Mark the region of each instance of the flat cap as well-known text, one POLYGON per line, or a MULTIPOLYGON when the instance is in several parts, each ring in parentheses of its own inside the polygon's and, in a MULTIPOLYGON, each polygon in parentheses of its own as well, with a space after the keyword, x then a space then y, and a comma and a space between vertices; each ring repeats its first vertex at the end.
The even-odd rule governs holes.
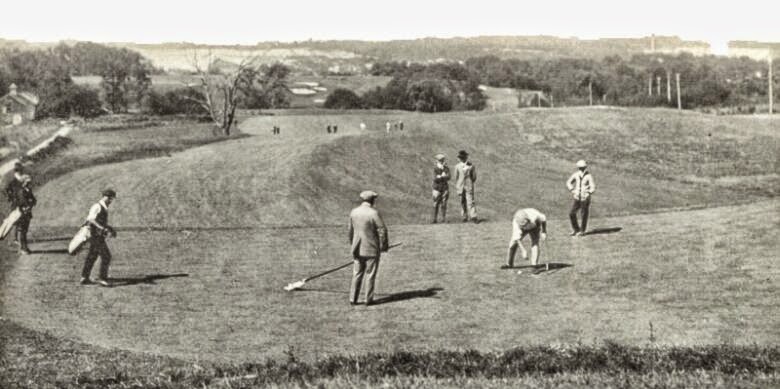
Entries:
POLYGON ((106 189, 101 192, 102 196, 113 198, 116 198, 116 192, 112 189, 106 189))
POLYGON ((581 168, 587 167, 587 164, 585 160, 580 160, 576 163, 576 167, 581 168))
POLYGON ((434 156, 434 159, 438 161, 441 161, 447 158, 446 157, 444 154, 440 153, 434 156))
POLYGON ((464 150, 460 150, 458 154, 458 157, 461 158, 467 157, 469 154, 468 152, 464 150))
POLYGON ((367 190, 360 193, 360 198, 365 201, 367 201, 375 198, 379 195, 375 192, 370 190, 367 190))

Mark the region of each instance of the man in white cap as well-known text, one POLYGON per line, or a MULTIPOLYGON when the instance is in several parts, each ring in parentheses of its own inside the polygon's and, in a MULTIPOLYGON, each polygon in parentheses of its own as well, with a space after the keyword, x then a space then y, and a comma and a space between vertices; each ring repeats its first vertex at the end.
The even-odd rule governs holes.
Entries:
POLYGON ((455 178, 455 189, 461 200, 462 213, 463 221, 466 222, 470 220, 476 223, 477 219, 474 197, 474 186, 477 176, 475 168, 471 161, 468 160, 469 154, 464 150, 460 150, 457 157, 459 160, 455 167, 454 180, 455 178))
POLYGON ((108 272, 110 263, 112 258, 106 242, 106 235, 116 237, 116 232, 108 223, 108 207, 116 197, 116 192, 111 189, 102 190, 102 198, 91 207, 85 225, 90 225, 90 247, 83 266, 80 283, 84 285, 91 283, 90 276, 93 266, 99 256, 101 260, 99 272, 99 277, 96 282, 102 286, 110 286, 108 279, 108 272))
POLYGON ((354 261, 353 272, 349 300, 351 305, 357 305, 364 275, 366 275, 366 305, 371 305, 373 302, 374 286, 380 259, 380 252, 388 252, 388 233, 384 222, 378 210, 374 208, 378 194, 372 191, 364 191, 359 195, 363 203, 351 211, 349 217, 349 238, 351 246, 351 251, 354 261))
POLYGON ((448 182, 450 178, 450 170, 446 163, 446 156, 443 154, 438 154, 434 156, 435 160, 434 173, 432 188, 432 194, 434 206, 432 223, 437 223, 439 211, 441 209, 441 222, 446 223, 446 216, 447 204, 449 196, 449 189, 448 182))
POLYGON ((512 235, 509 244, 505 268, 512 268, 514 265, 514 259, 517 249, 519 248, 523 259, 528 259, 528 254, 520 241, 527 235, 531 238, 531 265, 537 266, 540 254, 540 241, 546 240, 546 216, 539 211, 533 208, 527 208, 516 211, 513 217, 512 227, 512 235))
POLYGON ((581 236, 585 234, 587 230, 590 202, 591 204, 591 196, 595 191, 595 183, 592 176, 587 169, 587 163, 583 160, 579 160, 576 164, 578 171, 572 174, 566 183, 568 190, 572 193, 574 200, 569 215, 572 229, 571 236, 581 236), (581 224, 578 224, 577 215, 578 211, 581 211, 581 224))

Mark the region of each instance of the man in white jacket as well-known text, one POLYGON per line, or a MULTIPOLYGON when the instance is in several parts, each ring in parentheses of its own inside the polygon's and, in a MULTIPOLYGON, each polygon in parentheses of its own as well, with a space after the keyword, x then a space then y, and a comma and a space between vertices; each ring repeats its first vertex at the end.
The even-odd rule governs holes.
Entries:
POLYGON ((574 200, 569 215, 572 228, 571 236, 581 236, 585 234, 587 230, 590 202, 591 204, 591 196, 595 191, 595 183, 592 176, 587 169, 587 163, 583 160, 579 160, 576 164, 578 171, 571 175, 566 184, 568 189, 572 193, 574 200), (578 223, 577 216, 578 211, 581 211, 581 223, 578 223))

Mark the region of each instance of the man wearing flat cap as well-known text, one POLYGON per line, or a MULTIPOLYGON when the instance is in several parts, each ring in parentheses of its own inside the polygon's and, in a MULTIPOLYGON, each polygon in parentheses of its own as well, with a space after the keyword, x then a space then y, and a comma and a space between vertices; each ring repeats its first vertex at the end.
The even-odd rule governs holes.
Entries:
POLYGON ((450 178, 450 170, 446 163, 446 158, 444 154, 438 154, 434 157, 435 161, 433 182, 432 189, 432 193, 434 206, 432 223, 437 223, 439 211, 441 209, 441 222, 446 223, 446 216, 447 204, 449 196, 449 189, 448 182, 450 178))
POLYGON ((380 259, 380 252, 388 252, 388 235, 386 226, 378 210, 374 208, 378 194, 372 191, 365 191, 360 194, 361 204, 350 212, 349 219, 349 238, 351 246, 351 251, 354 261, 353 272, 349 300, 352 305, 357 305, 364 276, 366 276, 366 290, 365 299, 366 305, 371 305, 373 301, 374 286, 380 259))
POLYGON ((477 222, 477 218, 474 197, 474 184, 477 178, 476 170, 472 162, 468 160, 469 154, 464 150, 460 150, 458 154, 459 163, 455 167, 455 173, 454 175, 456 192, 459 196, 461 201, 462 215, 464 222, 470 221, 477 222))
POLYGON ((108 207, 116 197, 116 192, 111 189, 102 190, 102 198, 95 204, 91 208, 85 224, 90 227, 90 246, 82 271, 80 283, 83 285, 91 283, 90 276, 93 266, 99 256, 101 260, 97 283, 103 286, 110 286, 108 279, 108 272, 111 259, 111 254, 106 242, 106 236, 116 237, 116 233, 112 227, 108 224, 108 207))
POLYGON ((572 194, 574 199, 569 214, 572 230, 571 235, 581 236, 585 234, 587 230, 591 197, 595 190, 595 183, 592 176, 588 170, 586 161, 580 159, 576 164, 578 171, 571 175, 566 184, 568 189, 572 194), (577 216, 578 212, 581 212, 581 223, 578 223, 577 216))

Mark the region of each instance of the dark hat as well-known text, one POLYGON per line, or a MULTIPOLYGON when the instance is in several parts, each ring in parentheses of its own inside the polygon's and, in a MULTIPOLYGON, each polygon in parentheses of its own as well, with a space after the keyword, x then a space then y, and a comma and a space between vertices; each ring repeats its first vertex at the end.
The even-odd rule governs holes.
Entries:
POLYGON ((112 189, 106 189, 102 191, 102 196, 113 198, 116 198, 116 192, 112 189))
POLYGON ((458 158, 464 158, 468 157, 469 153, 464 150, 460 150, 458 153, 458 158))
POLYGON ((14 171, 20 171, 24 169, 22 162, 18 161, 14 163, 14 171))

